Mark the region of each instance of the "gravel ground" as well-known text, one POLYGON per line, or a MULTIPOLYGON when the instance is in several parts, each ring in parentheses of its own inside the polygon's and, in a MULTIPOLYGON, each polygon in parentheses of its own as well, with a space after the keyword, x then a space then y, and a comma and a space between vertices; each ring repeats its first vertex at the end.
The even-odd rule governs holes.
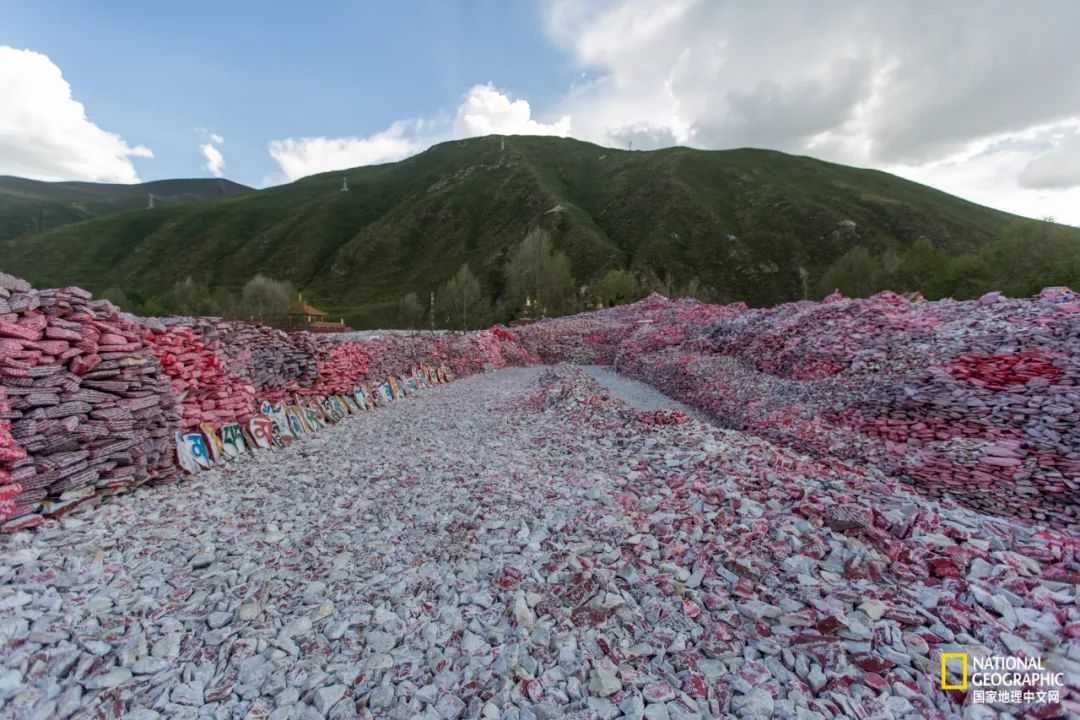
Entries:
MULTIPOLYGON (((847 473, 695 421, 656 426, 599 394, 595 383, 568 369, 526 368, 473 376, 347 421, 295 445, 173 486, 149 488, 6 539, 0 558, 0 716, 48 718, 505 718, 509 720, 568 718, 839 717, 956 717, 949 699, 936 688, 935 665, 924 635, 946 650, 994 641, 991 634, 947 627, 933 608, 954 586, 912 590, 907 576, 894 575, 884 554, 853 533, 859 517, 834 517, 835 531, 795 515, 804 492, 828 499, 884 489, 847 473)), ((1060 621, 1011 593, 986 599, 1030 640, 1061 634, 1060 621)), ((670 403, 618 379, 616 393, 637 403, 670 403)), ((874 498, 888 517, 911 514, 915 499, 874 498)), ((969 534, 982 533, 979 519, 962 510, 948 522, 969 534)), ((971 577, 1016 572, 989 554, 971 577)), ((1074 594, 1061 582, 1046 585, 1067 604, 1074 594)))
POLYGON ((643 411, 668 410, 678 410, 687 415, 708 422, 707 418, 697 410, 665 395, 649 385, 616 372, 611 366, 601 365, 586 365, 581 368, 604 388, 631 407, 643 411))
MULTIPOLYGON (((599 447, 569 453, 534 439, 535 428, 512 411, 523 388, 535 388, 540 368, 473 376, 343 423, 288 449, 168 487, 148 488, 48 527, 7 539, 0 575, 0 638, 7 641, 0 678, 0 699, 7 698, 6 714, 16 717, 100 716, 175 717, 352 717, 356 701, 375 715, 462 717, 500 709, 460 690, 470 676, 510 678, 515 664, 541 676, 557 706, 572 699, 552 685, 567 683, 553 663, 557 656, 580 664, 582 649, 572 635, 535 621, 536 596, 505 592, 491 580, 506 567, 529 567, 552 554, 540 546, 551 533, 559 533, 559 547, 588 546, 615 518, 600 474, 587 489, 580 483, 599 447), (548 653, 539 656, 520 649, 541 639, 548 653)), ((537 699, 546 692, 536 682, 528 696, 537 699)), ((514 706, 508 690, 492 698, 514 706)))

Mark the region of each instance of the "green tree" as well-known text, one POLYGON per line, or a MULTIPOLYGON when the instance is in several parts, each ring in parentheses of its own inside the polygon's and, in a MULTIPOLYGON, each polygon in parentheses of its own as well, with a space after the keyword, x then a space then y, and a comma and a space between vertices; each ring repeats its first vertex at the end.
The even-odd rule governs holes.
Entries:
POLYGON ((853 297, 866 297, 875 293, 880 289, 879 283, 882 272, 881 263, 871 255, 865 247, 856 245, 835 261, 825 272, 819 285, 821 293, 826 294, 837 288, 845 295, 853 297))
POLYGON ((231 318, 240 317, 240 312, 239 303, 234 293, 223 287, 219 287, 211 290, 211 301, 215 308, 218 315, 231 318))
POLYGON ((286 313, 294 306, 295 291, 289 283, 274 280, 261 274, 257 274, 244 285, 241 294, 241 301, 242 315, 269 324, 280 324, 283 320, 286 313))
POLYGON ((441 286, 436 295, 436 301, 441 305, 441 312, 447 317, 447 326, 465 330, 485 324, 490 316, 490 303, 481 290, 480 284, 467 265, 463 264, 455 275, 441 286))
POLYGON ((893 248, 887 248, 880 258, 881 270, 879 281, 883 289, 890 289, 898 292, 906 290, 903 286, 900 277, 903 260, 902 254, 893 248))
POLYGON ((1017 224, 1006 229, 1000 238, 982 248, 979 254, 985 267, 992 269, 992 284, 1010 296, 1023 297, 1035 294, 1044 287, 1056 285, 1066 285, 1074 287, 1080 284, 1080 245, 1066 227, 1049 222, 1017 224))
POLYGON ((164 299, 163 305, 171 312, 182 315, 214 315, 218 313, 218 309, 214 302, 210 288, 205 284, 187 276, 185 280, 176 281, 164 299))
POLYGON ((996 284, 988 278, 987 269, 981 256, 973 254, 967 254, 953 258, 949 261, 944 273, 945 279, 942 294, 959 299, 968 299, 978 297, 996 284))
POLYGON ((641 292, 637 281, 629 271, 622 269, 612 269, 607 272, 595 286, 595 293, 605 306, 609 306, 633 302, 641 297, 641 292))
POLYGON ((108 300, 122 310, 129 312, 135 312, 135 305, 124 290, 115 286, 106 289, 99 294, 99 298, 108 300))
POLYGON ((919 291, 929 298, 941 297, 948 292, 948 267, 951 259, 945 251, 936 247, 927 237, 920 237, 901 254, 897 278, 900 288, 907 291, 919 291))
POLYGON ((139 314, 148 317, 154 317, 163 316, 168 314, 168 310, 156 300, 151 298, 146 300, 142 305, 139 314))
POLYGON ((402 328, 414 330, 422 324, 425 312, 424 308, 415 292, 410 292, 401 298, 398 303, 397 313, 398 315, 398 322, 402 328))
POLYGON ((517 308, 523 307, 527 297, 535 302, 540 315, 560 315, 573 304, 575 297, 575 286, 567 257, 560 251, 554 250, 550 237, 541 228, 535 228, 527 234, 511 257, 506 270, 508 300, 517 308))

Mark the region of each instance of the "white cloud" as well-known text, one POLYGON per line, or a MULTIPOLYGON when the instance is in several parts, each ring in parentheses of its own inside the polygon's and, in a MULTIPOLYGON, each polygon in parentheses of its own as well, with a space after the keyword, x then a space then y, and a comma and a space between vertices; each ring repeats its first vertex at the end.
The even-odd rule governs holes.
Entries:
POLYGON ((506 135, 550 135, 566 137, 571 134, 571 116, 564 116, 552 124, 545 124, 532 119, 530 104, 523 99, 511 100, 509 96, 497 90, 491 83, 473 86, 459 107, 453 125, 454 137, 463 138, 495 134, 506 135))
POLYGON ((434 119, 398 121, 385 130, 365 137, 312 137, 277 140, 269 142, 269 152, 278 164, 284 179, 291 180, 321 172, 396 161, 420 152, 436 143, 453 139, 492 134, 570 135, 571 119, 567 115, 549 124, 533 119, 529 102, 519 99, 515 101, 489 84, 477 84, 465 94, 452 123, 437 114, 434 119))
MULTIPOLYGON (((208 143, 200 144, 199 148, 206 159, 206 163, 203 167, 215 177, 222 177, 225 164, 224 158, 222 154, 214 144, 208 143)), ((212 134, 211 138, 221 136, 213 136, 212 134)))
POLYGON ((626 0, 597 3, 549 0, 543 8, 549 36, 578 62, 591 80, 573 89, 550 111, 574 117, 573 136, 605 144, 651 148, 677 143, 710 149, 757 146, 811 154, 829 160, 898 171, 967 198, 1035 216, 1051 215, 1080 224, 1080 206, 1066 189, 1079 181, 1080 142, 1065 136, 1055 143, 1030 141, 1031 131, 1080 117, 1080 55, 1075 48, 1075 29, 1080 23, 1080 2, 1045 0, 1035 14, 1027 7, 999 0, 974 5, 962 0, 944 0, 932 6, 876 0, 854 4, 794 0, 783 4, 725 3, 708 0, 626 0), (992 141, 1009 145, 1010 151, 979 154, 992 141))
POLYGON ((1053 139, 1053 147, 1029 161, 1019 176, 1020 187, 1035 189, 1063 189, 1080 187, 1080 124, 1070 131, 1053 139))
POLYGON ((340 138, 310 137, 295 139, 274 140, 269 143, 269 151, 287 179, 293 180, 313 174, 352 167, 390 162, 405 158, 426 148, 427 144, 415 137, 416 131, 423 123, 399 121, 386 130, 364 137, 344 137, 340 138))
POLYGON ((1010 133, 971 143, 965 149, 941 159, 920 164, 901 164, 884 166, 885 170, 906 178, 923 183, 981 204, 1017 214, 1036 218, 1053 217, 1059 221, 1074 224, 1080 223, 1080 180, 1071 188, 1047 180, 1060 176, 1033 175, 1048 187, 1022 188, 1024 175, 1029 173, 1033 156, 1049 145, 1049 139, 1061 133, 1061 125, 1039 126, 1017 134, 1010 133))
POLYGON ((206 138, 207 142, 200 144, 199 149, 206 161, 202 167, 215 177, 223 177, 224 172, 224 168, 226 164, 223 154, 217 146, 224 144, 224 138, 219 134, 211 132, 203 128, 196 128, 196 132, 201 134, 206 138))
POLYGON ((132 157, 151 158, 154 154, 143 145, 131 146, 119 135, 101 129, 87 118, 84 106, 72 97, 72 89, 63 77, 61 70, 44 54, 0 45, 0 173, 42 180, 83 180, 133 183, 139 180, 132 157))

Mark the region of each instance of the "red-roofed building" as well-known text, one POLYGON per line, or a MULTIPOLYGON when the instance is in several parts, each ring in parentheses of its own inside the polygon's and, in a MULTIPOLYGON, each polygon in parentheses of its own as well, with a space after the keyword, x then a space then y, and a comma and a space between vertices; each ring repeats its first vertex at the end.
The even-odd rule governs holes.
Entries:
POLYGON ((319 309, 304 301, 302 295, 298 295, 298 300, 296 306, 286 314, 286 329, 292 331, 304 330, 315 333, 330 333, 347 332, 351 330, 344 322, 343 318, 336 322, 326 320, 328 313, 319 309))

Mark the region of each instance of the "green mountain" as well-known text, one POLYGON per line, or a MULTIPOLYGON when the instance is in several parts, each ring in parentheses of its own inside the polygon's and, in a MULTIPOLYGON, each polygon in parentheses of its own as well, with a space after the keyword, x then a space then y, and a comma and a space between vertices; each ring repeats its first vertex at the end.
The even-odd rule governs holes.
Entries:
MULTIPOLYGON (((503 272, 509 255, 529 230, 542 228, 569 258, 578 285, 592 284, 611 268, 630 268, 647 287, 663 281, 679 287, 695 278, 719 301, 740 299, 758 305, 818 296, 819 286, 851 264, 860 281, 868 260, 878 268, 916 247, 943 258, 972 257, 1017 227, 1027 231, 1050 225, 986 208, 892 175, 764 150, 699 151, 680 147, 648 152, 616 150, 570 139, 525 136, 489 137, 443 143, 401 162, 315 175, 289 184, 209 201, 125 212, 0 242, 0 269, 30 277, 100 290, 115 286, 152 298, 185 276, 234 291, 256 272, 292 282, 312 303, 360 327, 393 324, 397 299, 411 291, 423 298, 467 262, 490 297, 503 293, 503 272)), ((1064 228, 1070 248, 1080 247, 1080 230, 1064 228)), ((975 292, 995 278, 971 280, 975 292)))
POLYGON ((119 212, 147 207, 149 194, 155 195, 155 205, 166 206, 231 196, 252 191, 249 187, 223 179, 192 179, 166 180, 135 184, 118 184, 83 182, 45 182, 9 176, 0 176, 0 241, 41 232, 64 225, 119 212))

